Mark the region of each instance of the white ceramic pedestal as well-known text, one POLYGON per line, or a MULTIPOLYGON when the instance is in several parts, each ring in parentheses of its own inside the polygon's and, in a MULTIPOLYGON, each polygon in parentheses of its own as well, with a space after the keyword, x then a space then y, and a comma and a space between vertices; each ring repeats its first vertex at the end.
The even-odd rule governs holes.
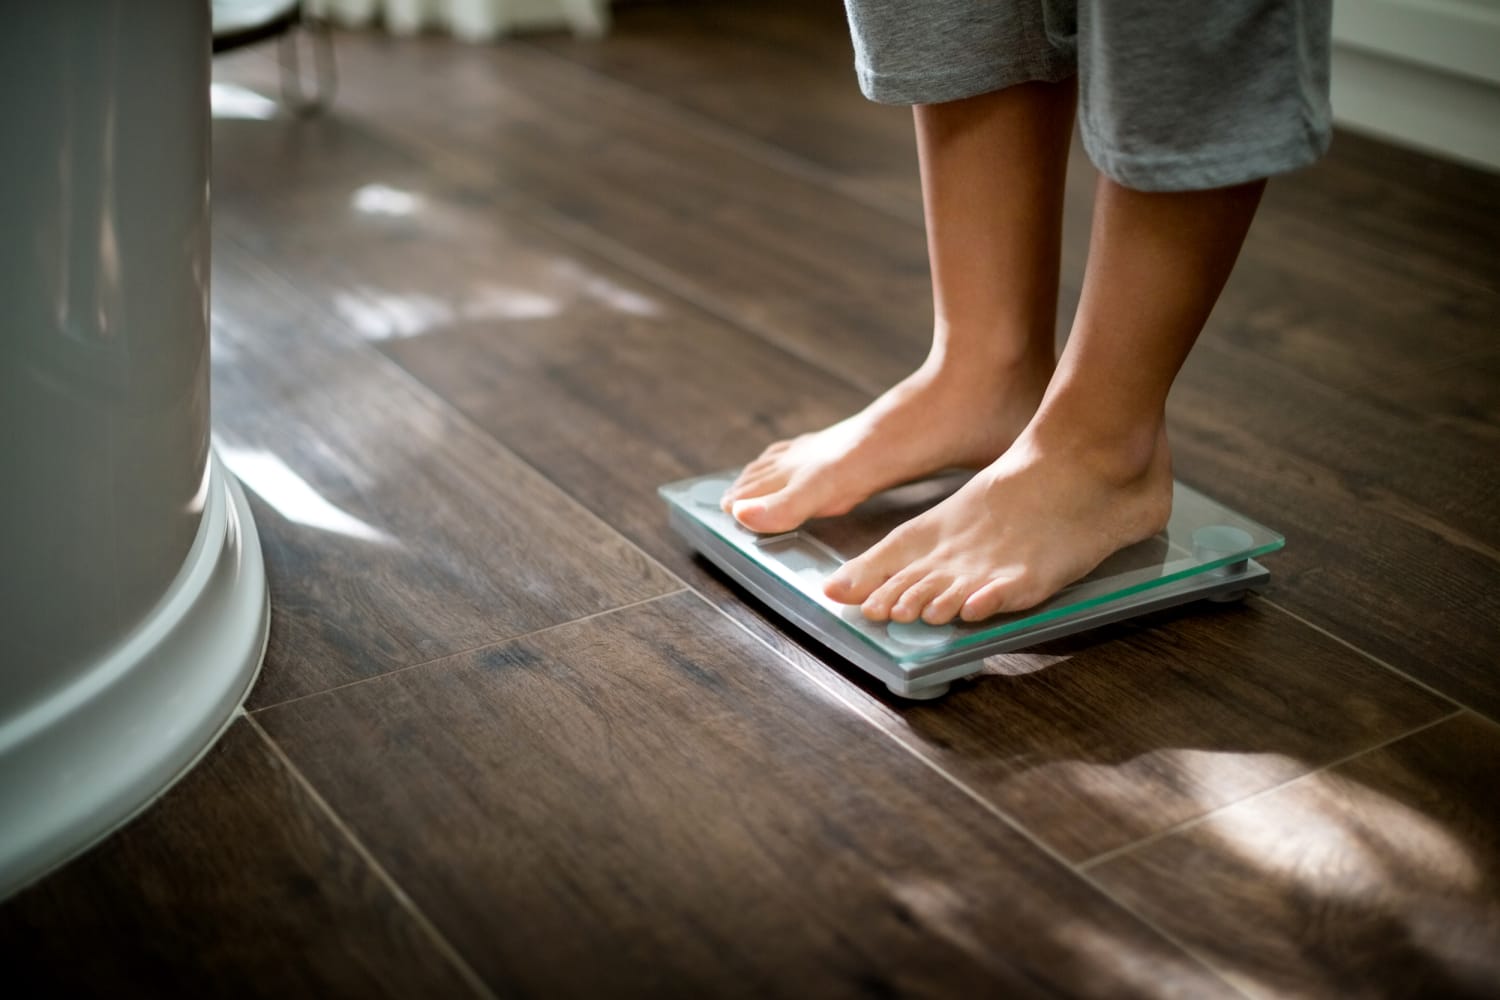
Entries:
POLYGON ((266 581, 256 528, 239 485, 216 459, 211 461, 201 528, 180 573, 158 605, 122 643, 66 687, 0 726, 0 899, 83 850, 140 812, 198 761, 230 723, 258 674, 269 625, 266 581))
POLYGON ((256 532, 242 494, 209 451, 209 6, 180 0, 50 0, 7 6, 0 46, 0 121, 5 123, 5 155, 0 158, 0 528, 0 898, 97 841, 144 807, 204 753, 235 714, 258 669, 268 630, 267 590, 256 532))

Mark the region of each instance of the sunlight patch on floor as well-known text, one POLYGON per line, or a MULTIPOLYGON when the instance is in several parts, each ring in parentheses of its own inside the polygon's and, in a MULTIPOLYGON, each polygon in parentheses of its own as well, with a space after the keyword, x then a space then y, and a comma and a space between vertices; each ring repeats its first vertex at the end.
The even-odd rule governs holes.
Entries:
POLYGON ((265 450, 240 449, 220 446, 217 450, 222 461, 240 480, 246 488, 250 489, 288 521, 351 538, 383 545, 394 544, 395 540, 385 532, 335 506, 277 456, 265 450))
POLYGON ((215 82, 210 87, 211 109, 212 117, 219 119, 268 120, 276 116, 278 109, 276 102, 252 90, 236 84, 215 82))

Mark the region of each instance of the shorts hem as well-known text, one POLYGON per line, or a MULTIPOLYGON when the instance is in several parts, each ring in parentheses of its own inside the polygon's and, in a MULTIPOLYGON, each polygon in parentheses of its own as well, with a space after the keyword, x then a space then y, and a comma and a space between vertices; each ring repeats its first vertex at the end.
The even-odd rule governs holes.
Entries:
POLYGON ((1061 82, 1075 75, 1076 69, 1071 61, 1038 59, 1022 63, 1014 63, 1003 66, 980 66, 965 70, 926 75, 880 73, 860 64, 855 66, 860 87, 865 97, 876 103, 896 105, 935 104, 972 97, 1029 82, 1061 82))
POLYGON ((1091 160, 1100 171, 1127 188, 1149 192, 1175 192, 1227 187, 1290 172, 1316 162, 1328 149, 1332 137, 1330 129, 1294 137, 1269 148, 1261 144, 1251 147, 1221 147, 1186 156, 1180 154, 1146 155, 1121 153, 1102 148, 1084 131, 1084 146, 1091 160))

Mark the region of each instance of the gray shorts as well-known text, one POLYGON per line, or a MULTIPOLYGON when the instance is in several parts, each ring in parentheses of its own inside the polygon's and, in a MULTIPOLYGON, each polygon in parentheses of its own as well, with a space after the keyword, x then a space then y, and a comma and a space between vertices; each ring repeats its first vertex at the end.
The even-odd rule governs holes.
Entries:
POLYGON ((1189 190, 1225 186, 1285 172, 1315 161, 1327 148, 1331 134, 1328 88, 1331 3, 1326 0, 846 0, 861 88, 868 98, 887 104, 928 104, 959 99, 1030 81, 1059 81, 1078 75, 1080 128, 1087 153, 1101 171, 1128 187, 1150 191, 1189 190))

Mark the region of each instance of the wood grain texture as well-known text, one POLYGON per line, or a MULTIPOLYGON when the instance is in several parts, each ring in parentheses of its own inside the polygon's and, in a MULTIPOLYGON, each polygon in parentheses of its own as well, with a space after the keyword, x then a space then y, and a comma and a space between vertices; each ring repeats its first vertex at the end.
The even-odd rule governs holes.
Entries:
MULTIPOLYGON (((1452 359, 1493 347, 1492 335, 1500 320, 1500 178, 1340 132, 1330 154, 1317 167, 1275 179, 1207 336, 1223 339, 1343 390, 1380 390, 1452 364, 1452 359)), ((635 10, 622 19, 617 45, 594 46, 562 38, 545 41, 548 50, 715 124, 741 132, 826 173, 835 185, 880 184, 909 206, 919 204, 910 131, 895 119, 905 111, 871 106, 855 93, 846 34, 837 6, 788 2, 748 5, 729 3, 635 10), (733 65, 735 74, 716 74, 720 65, 733 65)), ((1069 174, 1069 213, 1085 221, 1064 230, 1065 275, 1082 262, 1088 209, 1087 166, 1076 144, 1069 174)))
MULTIPOLYGON (((347 83, 345 112, 470 190, 483 191, 497 206, 531 212, 545 208, 547 225, 677 294, 733 316, 743 326, 828 370, 836 370, 872 393, 910 372, 926 354, 933 321, 924 236, 918 225, 839 196, 824 184, 744 155, 737 145, 684 128, 672 109, 602 81, 548 54, 520 46, 507 47, 505 60, 494 60, 489 50, 433 43, 395 43, 359 34, 340 42, 340 70, 347 83), (386 87, 392 73, 404 74, 401 88, 386 87)), ((251 64, 237 78, 263 86, 275 82, 275 67, 251 64)))
POLYGON ((497 994, 504 995, 780 996, 1145 994, 1218 995, 1221 987, 1186 959, 766 649, 694 596, 682 594, 265 711, 260 721, 497 994))
POLYGON ((1369 997, 1411 996, 1490 997, 1500 990, 1500 808, 1490 792, 1500 781, 1500 727, 1467 713, 1329 771, 1309 776, 1273 793, 1232 807, 1196 826, 1113 859, 1092 871, 1106 885, 1204 952, 1239 985, 1255 995, 1369 997))
MULTIPOLYGON (((1320 166, 1275 179, 1208 336, 1226 337, 1346 388, 1385 382, 1478 346, 1490 346, 1487 334, 1500 323, 1495 294, 1500 274, 1500 185, 1493 176, 1341 132, 1320 166)), ((847 31, 839 5, 776 0, 758 4, 720 3, 652 7, 628 12, 606 47, 558 36, 534 44, 685 113, 683 128, 716 127, 754 140, 746 154, 789 158, 842 192, 919 221, 921 203, 908 110, 865 102, 857 92, 847 31)), ((1064 304, 1059 328, 1069 325, 1087 248, 1094 171, 1076 140, 1069 169, 1064 232, 1064 304)))
MULTIPOLYGON (((1275 179, 1208 336, 1226 338, 1346 389, 1388 384, 1490 343, 1488 335, 1499 323, 1500 182, 1493 176, 1340 132, 1330 155, 1316 168, 1275 179)), ((537 42, 556 54, 686 112, 684 128, 702 120, 754 139, 774 154, 791 157, 841 191, 918 220, 921 206, 907 109, 873 105, 856 92, 846 28, 837 5, 784 0, 753 4, 717 3, 649 7, 625 13, 609 46, 558 37, 537 42)), ((1064 303, 1058 327, 1067 330, 1083 273, 1095 172, 1076 140, 1070 164, 1064 230, 1064 303)))
POLYGON ((1500 292, 1500 175, 1403 148, 1340 129, 1330 154, 1317 170, 1301 172, 1278 188, 1288 214, 1321 219, 1341 232, 1351 243, 1395 254, 1403 267, 1444 284, 1459 281, 1500 292))
MULTIPOLYGON (((1065 855, 1079 859, 1110 849, 1398 734, 1449 709, 1446 704, 1284 615, 1254 604, 1215 611, 1206 606, 1027 654, 992 659, 985 677, 935 706, 905 705, 862 680, 858 670, 811 646, 807 651, 865 690, 884 727, 948 769, 1065 855)), ((731 454, 756 447, 757 438, 820 405, 831 409, 852 393, 777 352, 704 319, 668 311, 653 322, 546 324, 524 336, 495 337, 478 328, 386 343, 386 350, 464 413, 767 641, 787 627, 701 566, 667 526, 656 485, 723 466, 731 454)))
POLYGON ((142 817, 92 851, 0 906, 0 959, 16 996, 366 996, 371 997, 468 996, 474 993, 425 931, 291 776, 246 721, 236 722, 203 762, 142 817))
MULTIPOLYGON (((654 488, 664 482, 733 464, 771 439, 826 424, 863 404, 864 395, 793 357, 538 231, 514 210, 487 203, 466 187, 427 180, 420 211, 382 227, 361 223, 358 257, 346 257, 342 198, 326 197, 293 233, 268 234, 261 249, 292 269, 333 314, 362 323, 380 346, 489 433, 773 645, 820 674, 829 660, 863 688, 885 727, 946 768, 1069 858, 1082 859, 1120 846, 1390 737, 1445 710, 1445 705, 1323 637, 1270 612, 1209 614, 1203 609, 1159 620, 1156 628, 1117 628, 1089 641, 993 661, 985 679, 939 710, 900 705, 864 683, 857 671, 783 636, 780 623, 697 563, 667 527, 654 488), (481 314, 496 287, 539 307, 526 314, 481 314), (430 325, 400 329, 402 316, 431 319, 430 325), (1356 704, 1346 703, 1346 690, 1362 692, 1356 704), (1337 724, 1308 723, 1335 714, 1337 724)), ((347 191, 333 165, 348 149, 348 175, 405 178, 403 160, 355 134, 328 143, 320 155, 330 190, 347 191)), ((278 197, 270 191, 244 193, 251 205, 278 197)), ((243 136, 235 135, 237 159, 251 159, 243 136)))
MULTIPOLYGON (((796 169, 852 198, 919 224, 923 216, 911 108, 868 102, 859 94, 849 33, 841 3, 772 0, 767 3, 703 3, 690 6, 644 8, 624 13, 607 47, 563 36, 539 37, 530 43, 666 106, 683 110, 682 126, 702 133, 732 135, 746 154, 796 169)), ((1076 295, 1087 238, 1095 170, 1080 150, 1076 134, 1074 154, 1069 162, 1064 224, 1065 296, 1076 295)))
POLYGON ((1385 387, 1380 396, 1389 403, 1399 405, 1408 412, 1423 415, 1423 432, 1432 435, 1458 434, 1500 449, 1500 348, 1451 362, 1443 368, 1385 387))
POLYGON ((214 309, 214 414, 220 454, 248 487, 260 532, 273 603, 270 644, 262 677, 250 698, 252 707, 273 703, 678 589, 678 584, 638 550, 455 414, 365 344, 344 342, 327 315, 306 305, 297 286, 221 240, 217 252, 214 309))
MULTIPOLYGON (((1342 136, 1323 166, 1274 182, 1240 265, 1170 404, 1179 475, 1290 535, 1267 602, 1181 610, 987 663, 985 674, 933 706, 900 703, 726 584, 667 531, 656 485, 745 461, 771 439, 824 425, 856 408, 922 356, 930 317, 908 112, 867 105, 855 90, 837 4, 654 4, 622 8, 611 39, 586 45, 559 38, 482 47, 340 35, 344 89, 331 118, 216 123, 216 401, 230 445, 274 454, 331 505, 400 543, 387 546, 294 520, 256 500, 283 617, 259 705, 372 676, 372 680, 258 712, 414 899, 500 994, 1215 994, 1222 985, 1005 825, 1003 814, 1069 862, 1091 859, 1137 912, 1169 924, 1249 988, 1280 994, 1493 990, 1492 731, 1460 718, 1329 772, 1308 772, 1444 716, 1452 706, 1278 609, 1278 604, 1480 709, 1499 714, 1496 503, 1495 182, 1342 136), (700 593, 606 611, 677 586, 653 559, 700 593)), ((1091 166, 1074 155, 1065 244, 1064 314, 1083 267, 1091 166)), ((218 64, 224 77, 275 91, 274 62, 253 52, 218 64)), ((324 895, 340 886, 337 866, 313 880, 324 895)), ((87 888, 74 885, 55 904, 76 909, 87 888)))
POLYGON ((921 201, 910 109, 849 98, 856 85, 853 52, 842 6, 836 3, 701 3, 690 7, 661 5, 623 12, 606 47, 561 35, 537 37, 530 44, 690 113, 704 127, 720 129, 797 158, 806 170, 818 172, 850 194, 921 221, 921 201))
MULTIPOLYGON (((1490 715, 1500 717, 1500 680, 1487 668, 1500 654, 1494 630, 1476 629, 1472 603, 1500 592, 1491 513, 1500 487, 1491 434, 1447 383, 1458 363, 1490 352, 1500 313, 1500 292, 1454 261, 1439 232, 1475 256, 1478 237, 1493 230, 1500 182, 1469 172, 1453 195, 1463 212, 1412 181, 1406 154, 1383 157, 1355 138, 1348 159, 1331 153, 1328 171, 1349 181, 1348 206, 1335 200, 1319 167, 1276 181, 1201 345, 1180 379, 1171 412, 1181 478, 1291 534, 1295 543, 1282 557, 1290 609, 1490 715), (1397 402, 1412 383, 1429 386, 1410 407, 1397 402), (1392 630, 1403 608, 1424 625, 1392 630), (1387 197, 1401 205, 1380 222, 1377 202, 1387 197), (1390 178, 1380 174, 1387 158, 1398 165, 1390 178)), ((754 75, 744 97, 710 106, 667 87, 641 54, 612 62, 598 56, 574 78, 522 47, 499 73, 473 60, 441 69, 424 49, 393 57, 490 91, 489 110, 475 109, 488 128, 514 132, 559 164, 577 157, 575 142, 631 151, 627 166, 599 173, 584 205, 559 190, 584 184, 527 164, 531 151, 495 167, 495 135, 475 136, 471 124, 423 123, 414 108, 383 107, 379 130, 414 149, 441 150, 454 174, 566 217, 556 228, 655 277, 744 328, 769 337, 867 391, 892 381, 918 352, 897 346, 925 328, 925 309, 892 309, 890 299, 865 294, 864 269, 884 267, 912 302, 907 280, 921 271, 915 241, 887 241, 883 257, 870 255, 870 232, 849 221, 849 206, 815 193, 828 177, 790 183, 761 156, 719 141, 697 123, 706 114, 725 126, 742 113, 755 137, 834 176, 841 168, 795 137, 817 133, 805 116, 822 114, 830 129, 862 105, 843 63, 818 62, 818 99, 804 103, 772 73, 754 75), (700 166, 690 189, 718 214, 686 209, 679 183, 652 184, 646 159, 669 151, 676 163, 700 166), (558 94, 565 126, 529 114, 519 126, 512 106, 558 94), (773 242, 795 250, 798 274, 783 273, 763 255, 773 242), (788 211, 760 211, 763 173, 783 177, 773 194, 788 211), (799 105, 796 126, 768 124, 766 107, 799 105), (591 105, 610 110, 592 133, 580 121, 591 105), (622 94, 609 86, 619 72, 633 90, 622 94), (738 257, 748 248, 761 257, 757 265, 738 257), (800 255, 817 246, 816 263, 800 255)), ((722 54, 739 44, 743 62, 760 46, 722 27, 735 17, 711 6, 670 12, 675 24, 694 23, 722 54)), ((860 127, 872 163, 904 171, 893 144, 910 142, 891 128, 860 127)), ((673 72, 715 78, 717 65, 688 51, 666 58, 673 72)), ((391 50, 355 38, 354 71, 361 61, 389 70, 391 50)), ((808 32, 832 32, 827 16, 768 9, 808 32)), ((635 38, 638 53, 666 52, 672 43, 635 38)), ((1081 235, 1069 232, 1064 258, 1080 259, 1081 235)))
POLYGON ((1492 514, 1500 489, 1500 471, 1491 459, 1493 435, 1455 433, 1446 392, 1427 380, 1427 393, 1444 398, 1428 416, 1402 412, 1385 401, 1335 392, 1307 378, 1247 355, 1222 356, 1213 345, 1200 345, 1191 377, 1180 380, 1168 412, 1183 431, 1174 439, 1178 473, 1234 508, 1283 530, 1289 544, 1277 560, 1276 601, 1466 704, 1492 716, 1500 716, 1500 679, 1491 668, 1500 656, 1500 634, 1488 624, 1500 619, 1500 538, 1492 514))
MULTIPOLYGON (((1295 331, 1281 338, 1308 376, 1240 348, 1302 309, 1317 332, 1381 275, 1378 259, 1355 258, 1339 273, 1328 250, 1284 213, 1262 248, 1250 252, 1226 295, 1213 335, 1185 374, 1181 391, 1194 405, 1173 407, 1185 477, 1292 534, 1294 547, 1273 566, 1297 580, 1319 580, 1331 558, 1341 560, 1336 590, 1305 589, 1313 607, 1291 602, 1301 615, 1334 606, 1338 624, 1382 635, 1393 604, 1420 607, 1453 624, 1417 639, 1398 633, 1380 646, 1402 666, 1466 696, 1482 699, 1491 680, 1474 666, 1490 653, 1475 642, 1455 592, 1472 585, 1480 594, 1490 566, 1459 543, 1432 572, 1396 573, 1392 567, 1427 554, 1426 537, 1410 531, 1410 518, 1464 516, 1484 494, 1484 471, 1465 459, 1464 441, 1451 442, 1432 464, 1475 469, 1468 482, 1433 473, 1419 478, 1430 495, 1392 501, 1391 510, 1319 517, 1316 505, 1356 490, 1375 464, 1399 469, 1401 451, 1379 419, 1355 427, 1321 403, 1339 398, 1325 382, 1362 386, 1434 363, 1414 352, 1411 338, 1379 337, 1364 370, 1350 360, 1360 352, 1327 348, 1348 341, 1349 329, 1327 330, 1319 349, 1295 331), (1306 467, 1320 493, 1304 494, 1280 480, 1294 460, 1306 467), (1375 575, 1386 581, 1380 588, 1350 588, 1349 580, 1375 575), (1221 449, 1227 432, 1250 442, 1225 456, 1221 449), (1304 260, 1284 252, 1288 242, 1321 254, 1304 260), (1315 445, 1308 459, 1288 455, 1304 442, 1315 445), (1366 552, 1371 532, 1387 546, 1366 552), (1296 294, 1275 294, 1289 280, 1296 294)), ((774 437, 822 425, 855 408, 865 398, 840 383, 799 372, 796 357, 740 344, 743 336, 709 330, 713 323, 614 272, 605 281, 660 304, 657 316, 631 315, 566 299, 568 314, 521 323, 446 323, 420 337, 386 339, 386 349, 502 441, 661 559, 672 560, 676 543, 662 526, 651 490, 662 481, 740 462, 774 437)), ((532 203, 492 186, 488 210, 482 171, 452 169, 450 182, 427 180, 428 210, 438 221, 407 220, 401 242, 371 241, 357 266, 326 278, 330 286, 347 286, 360 274, 398 300, 455 302, 526 254, 512 245, 526 237, 509 219, 557 209, 544 187, 532 203), (510 228, 513 239, 487 237, 486 227, 510 228), (431 248, 413 255, 414 240, 431 248)), ((1376 702, 1389 699, 1390 714, 1303 754, 1321 763, 1418 718, 1437 704, 1389 680, 1376 687, 1376 702)), ((490 81, 492 104, 504 110, 566 78, 544 60, 515 58, 494 75, 470 60, 465 79, 490 81)), ((412 149, 436 149, 453 125, 430 125, 399 107, 369 127, 412 149)), ((1283 670, 1309 677, 1295 659, 1353 661, 1347 651, 1298 628, 1298 640, 1276 653, 1283 670)), ((1119 823, 1113 833, 1060 831, 1058 842, 1084 857, 1138 831, 1119 823)), ((643 147, 671 116, 658 107, 641 127, 631 115, 602 127, 643 147)), ((282 241, 278 252, 293 254, 300 268, 337 271, 331 242, 301 255, 282 241)), ((680 558, 671 567, 730 607, 739 599, 680 558)), ((1459 315, 1449 350, 1472 350, 1479 327, 1459 315)), ((589 127, 572 114, 563 126, 526 111, 532 128, 580 133, 589 127)), ((556 282, 538 279, 539 268, 522 266, 520 280, 547 298, 557 298, 556 282)), ((627 185, 635 211, 660 211, 654 188, 627 185)), ((423 48, 407 54, 355 39, 397 59, 409 58, 441 74, 423 48)), ((1396 282, 1393 300, 1431 303, 1409 282, 1396 282)), ((606 85, 591 76, 574 84, 622 107, 606 85)), ((466 131, 466 140, 445 149, 445 167, 481 141, 466 131)), ((371 160, 365 174, 404 169, 398 158, 371 160)), ((601 264, 576 253, 573 266, 585 274, 603 274, 601 264)), ((1375 324, 1382 307, 1366 304, 1353 311, 1356 320, 1375 324)), ((508 176, 524 193, 536 190, 535 174, 508 176)), ((1211 664, 1233 653, 1210 640, 1211 664)), ((782 233, 789 246, 801 236, 793 226, 782 233)), ((850 242, 844 258, 859 261, 859 248, 850 242)), ((647 240, 635 246, 642 255, 656 252, 647 240)), ((732 301, 717 312, 741 317, 732 301)), ((1162 816, 1183 817, 1162 801, 1162 816)), ((1400 322, 1423 318, 1409 309, 1400 322)))

